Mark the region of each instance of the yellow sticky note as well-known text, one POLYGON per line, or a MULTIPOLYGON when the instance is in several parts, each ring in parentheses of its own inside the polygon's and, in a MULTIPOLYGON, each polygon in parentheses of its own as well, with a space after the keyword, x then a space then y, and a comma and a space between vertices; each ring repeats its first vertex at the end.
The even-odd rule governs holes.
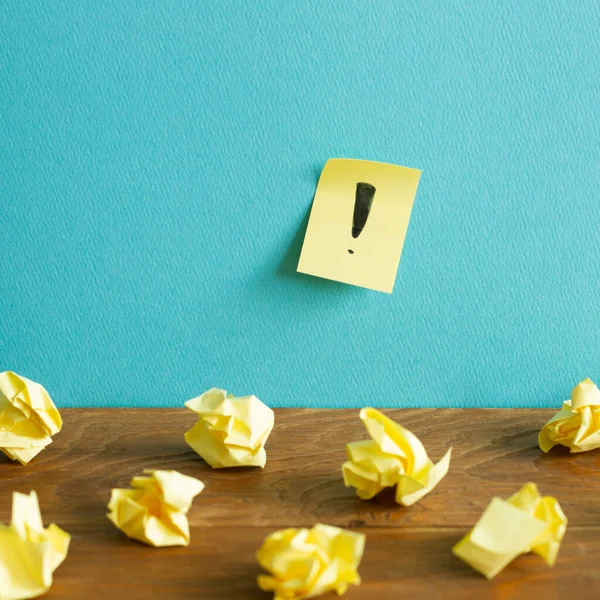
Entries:
POLYGON ((555 498, 547 496, 541 497, 534 483, 528 483, 507 500, 493 498, 476 525, 453 549, 453 553, 489 579, 495 577, 500 571, 520 554, 531 552, 538 554, 551 566, 555 563, 562 538, 566 532, 567 520, 559 504, 555 498))
POLYGON ((344 594, 350 585, 360 585, 360 578, 357 570, 364 552, 365 538, 364 534, 317 523, 312 529, 287 529, 278 531, 268 536, 257 553, 257 559, 260 564, 271 575, 258 575, 258 585, 263 591, 274 591, 274 600, 300 600, 313 597, 330 592, 335 592, 339 595, 344 594))
POLYGON ((49 590, 53 582, 53 573, 64 560, 67 554, 71 536, 54 524, 44 529, 37 496, 33 490, 28 496, 17 492, 13 493, 12 518, 10 526, 0 525, 0 600, 19 600, 38 597, 49 590))
POLYGON ((556 445, 562 445, 569 448, 572 453, 588 451, 600 448, 600 389, 589 379, 585 379, 572 390, 571 399, 564 402, 561 409, 541 430, 538 439, 540 447, 546 453, 556 445))
POLYGON ((173 470, 145 470, 146 476, 134 477, 131 482, 132 489, 112 489, 108 518, 129 537, 155 547, 174 546, 188 546, 190 538, 187 514, 194 498, 204 489, 204 484, 199 480, 182 474, 173 470))
POLYGON ((52 442, 52 436, 59 432, 62 426, 62 420, 53 402, 44 387, 37 383, 10 371, 0 373, 0 450, 12 460, 17 460, 22 464, 26 464, 52 442))
POLYGON ((197 422, 184 436, 187 443, 213 468, 220 468, 244 466, 252 466, 265 467, 267 457, 264 446, 274 426, 274 411, 254 396, 234 397, 222 389, 212 388, 201 395, 186 402, 186 406, 198 414, 199 418, 197 422))
POLYGON ((372 439, 367 441, 351 442, 346 447, 348 460, 343 464, 342 469, 345 485, 355 487, 358 495, 361 499, 370 499, 387 487, 396 487, 396 502, 407 507, 414 504, 432 490, 445 476, 448 472, 451 454, 451 448, 436 465, 430 460, 420 440, 411 432, 373 408, 363 408, 360 412, 360 418, 372 439))
POLYGON ((392 292, 421 171, 405 167, 369 161, 348 159, 330 159, 326 163, 319 180, 297 270, 304 273, 388 293, 392 292))

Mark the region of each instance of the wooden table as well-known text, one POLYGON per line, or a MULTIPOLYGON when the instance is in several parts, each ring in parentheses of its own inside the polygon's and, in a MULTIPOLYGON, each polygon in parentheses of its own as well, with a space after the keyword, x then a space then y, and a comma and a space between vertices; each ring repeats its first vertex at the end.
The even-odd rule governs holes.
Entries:
POLYGON ((267 445, 268 461, 265 469, 212 470, 184 443, 183 434, 196 420, 192 412, 176 409, 63 409, 64 427, 51 446, 25 467, 0 458, 0 522, 10 520, 11 492, 37 490, 45 523, 55 522, 72 535, 69 556, 55 574, 55 583, 47 598, 58 599, 267 599, 273 596, 256 588, 257 565, 254 555, 266 535, 282 527, 311 526, 318 522, 359 530, 367 535, 366 551, 359 570, 364 582, 346 594, 347 600, 415 598, 456 599, 582 599, 600 597, 600 451, 573 455, 558 448, 545 456, 537 446, 537 432, 554 411, 526 409, 432 409, 383 411, 419 435, 435 462, 450 445, 454 447, 449 473, 434 491, 412 508, 397 507, 388 494, 365 503, 343 485, 340 467, 345 458, 344 442, 366 438, 356 410, 276 409, 276 425, 267 445), (452 555, 451 547, 476 521, 494 494, 505 498, 529 480, 537 483, 542 493, 558 497, 570 523, 555 568, 550 568, 536 555, 520 556, 490 583, 452 555), (191 543, 187 548, 154 549, 128 539, 105 518, 111 487, 124 487, 145 468, 175 469, 204 481, 207 489, 196 498, 190 511, 191 543))

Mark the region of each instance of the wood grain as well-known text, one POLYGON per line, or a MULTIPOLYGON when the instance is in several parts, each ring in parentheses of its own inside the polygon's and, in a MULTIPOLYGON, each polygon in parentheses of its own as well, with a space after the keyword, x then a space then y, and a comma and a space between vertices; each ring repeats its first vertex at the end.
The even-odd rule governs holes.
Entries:
POLYGON ((389 494, 364 503, 343 486, 340 467, 345 458, 344 443, 366 437, 356 410, 276 409, 276 425, 267 445, 268 461, 265 469, 212 470, 184 443, 183 434, 196 420, 189 411, 172 409, 63 409, 64 427, 51 446, 26 467, 0 458, 0 521, 9 521, 11 491, 37 490, 45 523, 56 522, 73 536, 71 551, 57 573, 49 598, 64 599, 172 598, 235 599, 271 597, 259 591, 254 582, 259 569, 253 555, 267 534, 282 527, 307 526, 320 522, 357 529, 367 534, 367 548, 360 570, 364 583, 346 594, 347 599, 398 598, 406 594, 426 598, 489 598, 508 600, 544 593, 546 600, 576 591, 578 599, 600 597, 600 452, 571 455, 559 448, 544 456, 537 446, 537 432, 554 411, 531 409, 404 409, 383 411, 420 436, 433 460, 439 459, 447 447, 454 447, 449 475, 417 505, 407 508, 397 507, 389 494), (451 555, 451 546, 474 524, 492 496, 508 496, 529 479, 537 483, 542 493, 557 496, 570 522, 556 567, 550 569, 536 556, 522 556, 489 583, 451 555), (111 487, 126 486, 132 476, 147 468, 172 468, 200 479, 207 485, 189 512, 192 540, 188 548, 153 549, 125 538, 105 517, 111 487))

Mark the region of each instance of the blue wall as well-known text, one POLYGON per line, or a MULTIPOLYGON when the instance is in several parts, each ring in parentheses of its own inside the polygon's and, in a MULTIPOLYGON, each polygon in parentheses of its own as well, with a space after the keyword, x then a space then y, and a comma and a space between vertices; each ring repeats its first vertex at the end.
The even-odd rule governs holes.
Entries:
POLYGON ((45 384, 59 406, 174 406, 214 385, 239 394, 254 393, 272 406, 540 406, 557 404, 582 377, 600 378, 600 3, 580 1, 439 2, 434 0, 194 1, 0 1, 0 370, 11 369, 45 384), (352 157, 396 163, 423 170, 393 296, 297 274, 295 268, 318 175, 328 157, 352 157))

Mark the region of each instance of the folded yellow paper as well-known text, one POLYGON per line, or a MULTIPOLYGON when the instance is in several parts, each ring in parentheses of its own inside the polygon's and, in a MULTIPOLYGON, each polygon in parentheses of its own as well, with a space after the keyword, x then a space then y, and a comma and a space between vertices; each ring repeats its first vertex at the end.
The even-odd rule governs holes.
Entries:
POLYGON ((134 477, 131 482, 132 489, 113 489, 108 507, 111 512, 106 516, 129 537, 156 547, 173 546, 188 546, 190 539, 188 519, 186 515, 194 498, 205 488, 201 481, 172 470, 145 470, 146 476, 134 477))
POLYGON ((254 396, 238 397, 228 396, 225 390, 214 388, 189 401, 184 404, 199 415, 199 420, 185 435, 186 442, 213 468, 220 468, 242 466, 257 466, 262 468, 266 463, 266 454, 264 446, 274 424, 274 414, 271 409, 254 396))
POLYGON ((0 600, 19 600, 38 597, 48 591, 53 581, 53 573, 66 557, 71 537, 56 525, 52 524, 48 528, 44 528, 40 512, 37 495, 33 490, 29 495, 13 492, 12 517, 11 524, 7 526, 0 524, 0 600))
POLYGON ((569 448, 571 453, 589 451, 600 447, 600 391, 590 379, 585 379, 574 388, 571 395, 571 399, 564 402, 561 409, 541 430, 538 440, 540 447, 545 453, 553 447, 560 444, 569 448))
POLYGON ((489 579, 498 574, 504 567, 521 554, 531 552, 538 554, 551 566, 555 563, 562 538, 566 532, 567 519, 556 499, 549 496, 541 497, 534 483, 528 483, 506 501, 495 496, 473 529, 453 547, 453 553, 489 579))
POLYGON ((52 442, 51 436, 59 432, 62 426, 62 420, 54 404, 44 387, 11 371, 0 372, 0 450, 12 460, 17 460, 22 464, 26 464, 52 442))
POLYGON ((334 591, 339 595, 343 594, 350 585, 360 585, 360 577, 357 570, 364 551, 365 535, 327 525, 317 524, 311 529, 286 529, 275 532, 267 537, 257 553, 257 559, 261 566, 272 575, 258 575, 258 585, 263 591, 274 591, 274 600, 301 600, 334 591))
POLYGON ((346 446, 348 461, 343 464, 342 468, 345 486, 354 486, 360 499, 370 499, 387 487, 396 486, 396 502, 406 506, 412 505, 428 493, 444 478, 448 471, 451 453, 451 448, 438 463, 434 464, 429 458, 420 440, 412 433, 373 408, 363 408, 360 412, 360 417, 372 439, 350 443, 346 446))

